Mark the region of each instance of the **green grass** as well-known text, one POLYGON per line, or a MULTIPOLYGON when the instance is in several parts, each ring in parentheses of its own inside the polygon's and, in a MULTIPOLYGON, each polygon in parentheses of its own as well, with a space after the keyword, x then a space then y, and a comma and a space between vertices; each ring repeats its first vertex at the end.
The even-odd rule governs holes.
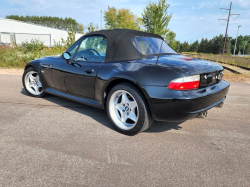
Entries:
POLYGON ((33 40, 29 43, 26 42, 21 45, 13 47, 1 48, 0 49, 0 67, 3 68, 24 68, 27 63, 32 60, 38 59, 44 56, 59 55, 63 53, 66 49, 66 48, 59 45, 54 46, 56 47, 50 48, 46 47, 41 43, 38 41, 33 40))
POLYGON ((231 55, 217 55, 211 54, 197 53, 183 52, 182 55, 188 54, 188 56, 192 56, 194 58, 198 58, 206 60, 210 60, 212 61, 219 62, 235 66, 240 66, 250 68, 250 57, 244 56, 246 57, 235 57, 231 55))

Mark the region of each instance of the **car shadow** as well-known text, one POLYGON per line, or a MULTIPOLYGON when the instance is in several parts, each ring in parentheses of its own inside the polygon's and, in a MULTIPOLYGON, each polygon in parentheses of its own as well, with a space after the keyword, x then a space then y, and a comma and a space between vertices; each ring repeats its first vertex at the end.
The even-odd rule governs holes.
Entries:
MULTIPOLYGON (((65 107, 66 108, 84 115, 86 115, 92 118, 96 121, 110 129, 116 131, 113 126, 105 110, 97 109, 97 108, 86 105, 70 100, 49 94, 48 96, 41 98, 55 104, 61 107, 65 107)), ((150 128, 143 132, 146 133, 154 133, 168 131, 173 129, 174 130, 180 130, 182 127, 179 125, 184 122, 157 122, 155 121, 151 126, 150 128)), ((21 89, 21 94, 28 96, 29 96, 25 89, 21 89)))
POLYGON ((171 130, 179 130, 183 128, 179 125, 183 123, 184 122, 162 122, 154 121, 154 122, 150 127, 150 128, 143 132, 146 133, 154 133, 163 132, 171 130))

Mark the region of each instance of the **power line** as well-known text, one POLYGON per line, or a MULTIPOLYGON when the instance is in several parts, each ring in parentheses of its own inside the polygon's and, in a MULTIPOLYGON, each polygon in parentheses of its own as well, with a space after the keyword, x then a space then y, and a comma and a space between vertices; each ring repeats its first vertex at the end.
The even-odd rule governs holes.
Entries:
MULTIPOLYGON (((195 39, 206 34, 218 29, 224 25, 220 25, 220 26, 213 29, 207 32, 193 38, 188 40, 187 41, 195 39)), ((230 23, 230 25, 233 24, 238 24, 245 23, 249 23, 250 21, 248 22, 244 22, 234 23, 230 23)))
POLYGON ((180 37, 181 38, 182 38, 188 35, 193 34, 193 33, 198 31, 203 28, 215 21, 217 20, 218 19, 214 20, 205 25, 198 29, 192 32, 190 32, 190 33, 180 37))
POLYGON ((204 35, 212 31, 216 30, 224 25, 220 25, 220 26, 213 29, 207 32, 195 37, 189 40, 192 40, 204 35))

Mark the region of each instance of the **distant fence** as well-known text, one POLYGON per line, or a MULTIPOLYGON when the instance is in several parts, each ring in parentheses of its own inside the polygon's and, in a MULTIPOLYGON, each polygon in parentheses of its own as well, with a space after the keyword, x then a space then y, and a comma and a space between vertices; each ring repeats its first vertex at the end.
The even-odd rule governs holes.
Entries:
MULTIPOLYGON (((58 36, 56 41, 50 33, 46 34, 27 33, 18 33, 4 32, 0 32, 0 42, 2 42, 10 44, 11 46, 14 44, 22 44, 22 42, 29 42, 33 39, 36 39, 42 42, 45 46, 52 47, 54 46, 54 41, 59 42, 61 42, 61 40, 57 40, 59 39, 58 36)), ((81 34, 76 34, 76 40, 82 36, 81 34)), ((64 36, 61 37, 65 40, 67 36, 67 34, 64 36)))

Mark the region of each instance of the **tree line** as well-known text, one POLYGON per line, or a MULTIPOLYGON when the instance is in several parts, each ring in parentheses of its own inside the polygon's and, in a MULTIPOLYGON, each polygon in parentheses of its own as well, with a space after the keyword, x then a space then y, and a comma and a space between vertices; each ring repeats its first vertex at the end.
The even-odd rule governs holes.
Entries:
POLYGON ((79 23, 77 23, 75 19, 68 17, 70 18, 64 18, 47 16, 23 16, 13 15, 9 15, 4 18, 8 19, 12 19, 29 23, 37 24, 38 25, 45 26, 49 27, 63 30, 68 31, 70 31, 70 27, 72 27, 76 33, 83 33, 84 29, 84 28, 83 24, 79 23))
MULTIPOLYGON (((222 54, 223 49, 224 45, 224 37, 221 33, 221 35, 213 37, 212 39, 208 40, 207 38, 203 38, 200 42, 197 40, 191 44, 187 42, 180 43, 179 41, 174 41, 176 42, 170 46, 179 52, 188 52, 207 53, 218 54, 222 54)), ((248 36, 244 36, 240 35, 237 39, 235 54, 250 54, 250 35, 248 36)), ((227 37, 227 42, 225 48, 225 53, 228 54, 232 54, 234 53, 235 43, 236 39, 231 37, 227 37)))

